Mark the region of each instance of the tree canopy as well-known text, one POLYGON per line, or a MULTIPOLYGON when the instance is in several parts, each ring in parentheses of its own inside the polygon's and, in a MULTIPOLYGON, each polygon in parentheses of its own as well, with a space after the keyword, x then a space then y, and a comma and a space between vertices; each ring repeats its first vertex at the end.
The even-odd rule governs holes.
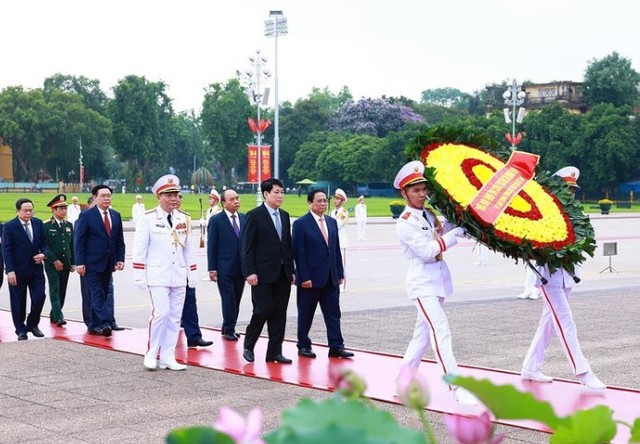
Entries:
POLYGON ((613 53, 599 60, 594 59, 589 62, 584 75, 585 95, 585 99, 588 105, 594 106, 600 103, 608 103, 616 106, 631 105, 638 105, 640 96, 640 74, 633 69, 630 60, 620 56, 617 52, 613 53))

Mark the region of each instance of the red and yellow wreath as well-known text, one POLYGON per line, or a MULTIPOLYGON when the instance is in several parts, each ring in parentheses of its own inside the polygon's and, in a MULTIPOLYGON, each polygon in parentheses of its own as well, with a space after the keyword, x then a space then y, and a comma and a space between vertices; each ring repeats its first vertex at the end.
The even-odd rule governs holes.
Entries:
POLYGON ((574 200, 563 180, 548 173, 539 174, 533 181, 533 167, 529 178, 516 177, 518 183, 511 187, 512 195, 507 196, 490 188, 490 182, 510 167, 511 160, 502 160, 498 155, 456 140, 449 142, 433 142, 434 136, 423 135, 416 140, 413 151, 425 165, 425 176, 430 184, 430 204, 451 220, 466 228, 470 234, 491 248, 513 258, 534 261, 539 264, 548 264, 552 269, 563 267, 573 271, 575 264, 584 261, 583 251, 592 256, 595 248, 594 232, 588 218, 583 214, 581 205, 574 200), (485 218, 478 209, 479 196, 484 192, 489 213, 493 210, 493 215, 485 218), (421 146, 421 141, 432 142, 421 146), (499 209, 501 201, 505 204, 499 209))

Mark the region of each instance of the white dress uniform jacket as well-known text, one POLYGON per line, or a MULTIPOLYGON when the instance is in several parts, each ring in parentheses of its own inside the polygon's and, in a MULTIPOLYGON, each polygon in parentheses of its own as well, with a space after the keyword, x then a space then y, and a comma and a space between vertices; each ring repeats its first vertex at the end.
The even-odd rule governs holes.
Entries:
POLYGON ((338 209, 332 210, 330 214, 331 217, 336 220, 338 227, 338 235, 340 247, 342 249, 346 249, 348 246, 348 240, 346 230, 346 225, 349 219, 349 215, 347 210, 343 206, 338 209))
POLYGON ((411 299, 428 296, 435 296, 444 297, 449 295, 453 292, 450 272, 446 263, 442 258, 442 253, 449 248, 457 243, 457 239, 454 233, 450 231, 453 227, 450 223, 441 224, 437 221, 434 213, 428 210, 424 212, 428 220, 423 217, 423 211, 407 206, 399 218, 396 227, 397 234, 404 252, 410 263, 406 278, 407 295, 411 299), (438 225, 442 225, 442 233, 439 232, 438 225))
POLYGON ((168 224, 165 213, 160 207, 156 208, 145 213, 136 226, 133 253, 134 280, 137 287, 141 289, 145 289, 150 286, 173 287, 186 287, 188 277, 190 286, 194 286, 197 279, 196 272, 196 263, 190 237, 190 217, 184 212, 177 210, 172 212, 172 227, 168 224))

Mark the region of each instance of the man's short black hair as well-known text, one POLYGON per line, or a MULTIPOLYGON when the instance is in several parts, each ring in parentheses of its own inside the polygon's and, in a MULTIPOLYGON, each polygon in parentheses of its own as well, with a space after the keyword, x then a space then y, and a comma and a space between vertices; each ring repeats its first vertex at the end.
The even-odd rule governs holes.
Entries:
POLYGON ((271 178, 266 180, 261 183, 261 191, 262 193, 269 192, 272 190, 274 185, 280 187, 284 189, 284 186, 282 182, 278 179, 274 178, 271 178))
POLYGON ((27 203, 31 203, 33 206, 33 202, 29 199, 27 198, 21 198, 17 200, 15 205, 16 209, 16 210, 20 210, 23 204, 27 203))
POLYGON ((321 193, 323 193, 327 198, 327 194, 326 193, 323 189, 317 188, 310 190, 307 195, 307 202, 309 203, 313 203, 314 199, 316 194, 321 193))
POLYGON ((102 189, 108 189, 112 195, 113 193, 113 191, 109 186, 105 185, 97 185, 92 188, 91 192, 93 196, 97 196, 99 191, 102 189))

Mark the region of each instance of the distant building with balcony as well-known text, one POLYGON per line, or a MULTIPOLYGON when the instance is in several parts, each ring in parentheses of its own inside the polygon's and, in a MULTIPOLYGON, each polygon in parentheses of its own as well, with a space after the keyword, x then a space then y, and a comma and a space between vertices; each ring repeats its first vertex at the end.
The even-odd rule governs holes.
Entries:
MULTIPOLYGON (((565 108, 572 112, 579 113, 584 113, 588 111, 588 107, 584 101, 584 88, 583 83, 568 81, 556 81, 544 83, 524 83, 521 88, 526 92, 527 96, 523 105, 530 111, 537 110, 555 103, 558 103, 565 108)), ((505 107, 502 95, 506 87, 499 85, 490 85, 486 87, 487 91, 487 113, 491 113, 494 109, 501 109, 505 107)))

